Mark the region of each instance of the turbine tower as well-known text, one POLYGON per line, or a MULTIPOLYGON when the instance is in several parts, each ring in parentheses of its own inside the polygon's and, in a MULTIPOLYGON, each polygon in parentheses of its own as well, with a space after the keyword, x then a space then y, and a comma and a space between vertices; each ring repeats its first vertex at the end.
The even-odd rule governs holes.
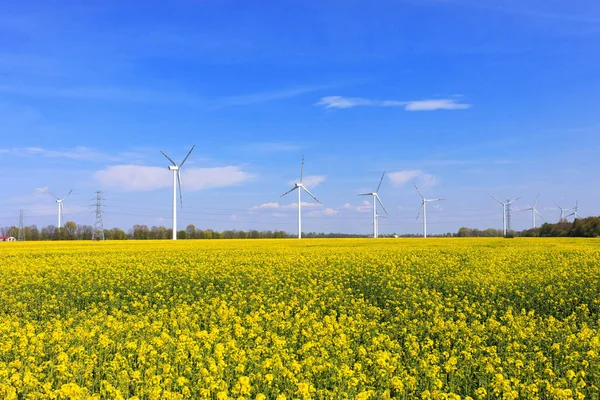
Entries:
POLYGON ((303 178, 304 160, 304 156, 302 156, 301 174, 299 183, 295 183, 293 188, 281 195, 280 198, 290 193, 295 190, 299 191, 298 192, 298 201, 297 199, 298 205, 298 239, 301 239, 302 230, 301 227, 301 191, 303 190, 307 192, 317 203, 321 204, 321 202, 302 184, 303 178))
POLYGON ((418 214, 416 219, 418 219, 421 213, 422 210, 423 212, 423 237, 426 238, 427 236, 427 230, 426 209, 426 204, 429 202, 441 201, 446 200, 441 198, 431 199, 425 199, 424 195, 422 193, 418 188, 416 184, 414 184, 415 188, 418 192, 422 199, 421 206, 418 214))
POLYGON ((575 218, 573 219, 580 218, 581 218, 581 216, 578 212, 578 201, 576 201, 576 206, 573 208, 574 212, 568 215, 567 218, 572 216, 575 218))
POLYGON ((376 191, 371 193, 365 193, 357 195, 359 196, 373 196, 373 237, 378 239, 378 219, 379 215, 377 212, 377 203, 378 201, 387 216, 388 214, 379 197, 377 192, 378 192, 381 186, 382 182, 384 178, 385 172, 383 172, 378 186, 376 191))
POLYGON ((165 153, 161 151, 161 152, 173 165, 168 167, 169 170, 173 171, 173 199, 172 220, 173 240, 177 240, 177 218, 176 214, 177 204, 177 186, 179 186, 180 203, 182 208, 182 201, 181 178, 181 169, 188 158, 196 146, 194 144, 179 166, 169 157, 165 153))
POLYGON ((65 196, 61 199, 54 194, 55 193, 49 192, 56 198, 56 202, 58 203, 58 223, 56 227, 61 228, 62 217, 63 209, 63 203, 73 190, 72 188, 65 196))
POLYGON ((503 236, 506 237, 507 233, 507 210, 510 205, 521 198, 522 197, 519 197, 513 200, 509 200, 505 203, 502 202, 496 198, 492 196, 491 197, 503 206, 503 236))
POLYGON ((534 230, 536 227, 536 214, 542 219, 544 219, 539 212, 536 207, 539 199, 539 193, 536 198, 536 200, 533 206, 533 207, 521 210, 522 211, 531 211, 532 213, 532 224, 534 230))
POLYGON ((559 222, 563 222, 566 220, 565 216, 565 212, 571 210, 570 208, 563 208, 560 206, 554 201, 553 201, 556 206, 560 209, 560 217, 559 222))

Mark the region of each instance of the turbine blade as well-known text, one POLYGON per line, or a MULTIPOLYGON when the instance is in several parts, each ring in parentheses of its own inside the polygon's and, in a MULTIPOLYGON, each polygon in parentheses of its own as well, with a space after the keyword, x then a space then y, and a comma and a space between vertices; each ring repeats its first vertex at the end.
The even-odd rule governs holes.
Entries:
POLYGON ((300 182, 301 184, 303 180, 303 176, 304 162, 304 156, 303 154, 302 158, 301 171, 300 182))
POLYGON ((375 196, 378 202, 384 211, 387 216, 388 214, 388 213, 383 204, 381 200, 377 194, 376 196, 375 196))
POLYGON ((318 202, 316 203, 322 204, 306 187, 302 186, 300 187, 303 189, 312 197, 318 202))
POLYGON ((73 190, 72 188, 67 194, 62 200, 62 201, 66 200, 66 198, 70 195, 73 190))
POLYGON ((533 206, 534 209, 537 205, 539 198, 540 194, 538 192, 538 196, 537 194, 536 200, 533 206))
POLYGON ((511 204, 516 201, 520 199, 522 197, 518 197, 518 198, 512 200, 508 202, 507 203, 507 204, 511 204))
POLYGON ((162 151, 159 151, 175 166, 177 166, 175 162, 162 151))
POLYGON ((554 201, 553 202, 560 210, 564 210, 554 201))
POLYGON ((423 200, 424 198, 424 196, 417 186, 418 185, 414 184, 415 189, 416 189, 422 198, 423 200))
POLYGON ((446 199, 442 198, 439 198, 435 199, 429 199, 426 201, 430 202, 439 201, 443 201, 446 199))
POLYGON ((381 186, 383 180, 384 178, 385 172, 385 170, 382 174, 379 184, 377 188, 376 192, 378 192, 381 186))
POLYGON ((541 218, 544 219, 540 213, 539 213, 537 209, 534 208, 535 213, 541 218))
POLYGON ((490 195, 490 197, 491 197, 499 203, 503 205, 505 204, 493 196, 490 195))
POLYGON ((417 219, 419 219, 419 217, 424 206, 425 202, 423 201, 421 204, 421 206, 416 218, 417 219))
POLYGON ((59 200, 61 199, 52 192, 48 192, 58 200, 59 200))
POLYGON ((358 196, 370 196, 373 194, 371 193, 365 193, 361 194, 358 194, 358 196))
POLYGON ((186 156, 183 160, 180 165, 180 167, 182 167, 194 149, 195 147, 195 146, 194 144, 186 156))
POLYGON ((181 177, 180 170, 181 172, 180 168, 177 172, 177 180, 179 189, 180 203, 181 208, 183 207, 182 204, 182 190, 181 181, 181 177))
POLYGON ((282 197, 297 189, 299 187, 293 187, 293 188, 281 195, 280 197, 282 197))

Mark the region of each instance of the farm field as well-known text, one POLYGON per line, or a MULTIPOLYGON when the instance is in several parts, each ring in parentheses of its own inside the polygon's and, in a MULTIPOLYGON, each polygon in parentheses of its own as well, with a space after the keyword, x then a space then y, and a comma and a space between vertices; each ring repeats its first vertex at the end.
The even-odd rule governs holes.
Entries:
POLYGON ((170 399, 199 398, 222 399, 414 399, 570 399, 600 399, 600 241, 593 239, 383 239, 245 240, 82 242, 36 242, 0 245, 0 399, 77 399, 98 398, 170 399))

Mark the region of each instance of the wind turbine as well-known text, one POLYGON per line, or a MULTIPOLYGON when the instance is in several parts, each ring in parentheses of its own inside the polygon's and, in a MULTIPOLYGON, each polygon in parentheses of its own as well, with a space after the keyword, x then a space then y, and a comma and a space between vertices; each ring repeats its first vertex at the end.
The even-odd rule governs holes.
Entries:
POLYGON ((560 217, 559 222, 563 222, 565 219, 565 211, 568 211, 572 209, 568 208, 563 208, 558 205, 555 201, 553 201, 556 206, 560 209, 560 217))
POLYGON ((63 207, 63 203, 73 190, 72 188, 65 196, 61 199, 54 194, 55 193, 49 192, 56 198, 56 202, 58 203, 58 228, 61 228, 62 217, 63 207))
POLYGON ((177 240, 177 219, 176 215, 177 199, 177 186, 179 186, 180 203, 182 208, 182 201, 181 178, 181 169, 188 158, 196 146, 194 144, 179 166, 171 158, 161 151, 161 152, 173 165, 168 167, 169 170, 173 171, 173 199, 172 222, 173 240, 177 240))
POLYGON ((298 206, 298 239, 301 239, 301 232, 302 234, 301 225, 301 191, 303 190, 307 192, 317 203, 321 204, 321 202, 302 184, 303 178, 304 160, 304 156, 302 156, 302 161, 300 181, 299 183, 295 183, 293 188, 281 195, 280 198, 290 193, 295 190, 299 191, 298 192, 298 198, 297 202, 298 206))
POLYGON ((574 219, 579 218, 581 218, 581 216, 578 212, 578 201, 576 201, 576 206, 573 208, 574 212, 568 215, 567 218, 573 216, 574 216, 574 219))
POLYGON ((507 227, 506 222, 507 210, 508 206, 521 198, 521 197, 515 198, 517 199, 510 200, 505 203, 492 196, 491 197, 503 206, 503 236, 506 237, 507 233, 507 227))
POLYGON ((378 239, 378 219, 379 215, 377 212, 377 203, 378 201, 387 216, 388 214, 379 197, 377 192, 378 192, 381 186, 382 182, 384 178, 385 172, 383 172, 378 186, 376 191, 371 193, 365 193, 357 195, 359 196, 373 196, 373 237, 378 239))
POLYGON ((441 201, 446 200, 441 198, 431 199, 425 199, 425 198, 422 193, 418 188, 416 184, 414 184, 415 188, 418 192, 422 198, 421 206, 418 214, 416 219, 418 219, 421 213, 422 210, 423 212, 423 237, 426 238, 427 236, 426 213, 426 204, 429 202, 441 201))
POLYGON ((533 229, 537 228, 536 227, 536 213, 540 218, 544 219, 539 212, 536 207, 539 197, 539 193, 536 198, 536 200, 533 206, 533 207, 521 210, 522 211, 532 211, 532 217, 533 229))

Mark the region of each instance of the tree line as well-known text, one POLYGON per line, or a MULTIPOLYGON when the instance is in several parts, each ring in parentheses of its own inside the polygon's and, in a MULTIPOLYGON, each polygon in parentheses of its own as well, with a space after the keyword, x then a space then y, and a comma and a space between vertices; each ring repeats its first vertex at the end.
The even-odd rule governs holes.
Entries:
MULTIPOLYGON (((61 229, 53 225, 48 225, 40 229, 35 225, 23 227, 24 241, 71 240, 91 240, 94 232, 94 227, 87 225, 78 225, 72 221, 67 221, 61 229)), ((179 230, 177 234, 178 239, 251 239, 274 238, 292 238, 297 236, 280 230, 251 230, 247 231, 237 230, 216 231, 211 229, 198 229, 191 223, 183 230, 179 230)), ((161 226, 136 225, 127 232, 119 228, 107 229, 103 231, 105 240, 155 240, 172 238, 172 229, 161 226)), ((307 232, 302 235, 307 238, 332 238, 369 237, 364 235, 337 233, 327 233, 307 232)), ((16 238, 19 236, 19 229, 15 226, 0 227, 0 236, 12 236, 16 238)))
MULTIPOLYGON (((539 228, 516 231, 510 231, 507 236, 512 237, 600 237, 600 217, 588 217, 570 222, 564 221, 552 224, 546 222, 539 228)), ((61 229, 53 225, 48 225, 39 229, 36 225, 24 226, 23 231, 24 241, 67 240, 91 240, 94 233, 94 227, 82 224, 79 225, 72 221, 67 221, 61 229)), ((177 232, 178 239, 240 239, 285 238, 293 238, 297 235, 278 230, 273 231, 269 230, 233 230, 217 231, 210 229, 198 229, 191 223, 184 229, 177 232)), ((103 231, 105 240, 126 240, 130 239, 141 240, 172 239, 172 229, 161 226, 135 225, 127 232, 119 228, 106 229, 103 231)), ((503 233, 500 229, 488 229, 484 230, 462 227, 455 233, 447 233, 430 236, 445 237, 502 237, 503 233)), ((306 238, 364 238, 372 236, 357 234, 307 232, 302 235, 306 238)), ((19 236, 19 229, 15 226, 0 227, 0 236, 12 236, 16 238, 19 236)), ((399 235, 389 234, 380 237, 420 237, 420 235, 412 234, 399 235)))
MULTIPOLYGON (((555 223, 543 223, 540 227, 533 229, 528 229, 520 231, 509 231, 507 237, 600 237, 600 217, 595 216, 580 219, 576 219, 572 222, 562 221, 555 223)), ((461 227, 456 234, 457 237, 502 237, 503 233, 500 229, 492 229, 480 230, 461 227)))

